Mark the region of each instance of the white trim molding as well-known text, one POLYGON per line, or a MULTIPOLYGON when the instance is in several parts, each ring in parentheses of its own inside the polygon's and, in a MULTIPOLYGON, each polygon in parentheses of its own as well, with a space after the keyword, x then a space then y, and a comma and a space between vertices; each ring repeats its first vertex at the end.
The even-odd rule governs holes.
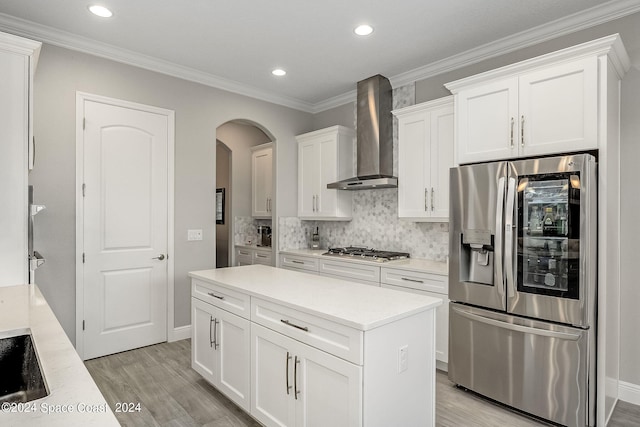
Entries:
MULTIPOLYGON (((315 103, 311 103, 300 99, 284 96, 211 74, 73 34, 68 32, 0 13, 0 30, 65 48, 78 51, 216 88, 310 113, 317 113, 355 101, 355 90, 315 103)), ((588 9, 513 35, 508 36, 455 55, 397 75, 390 78, 393 87, 397 87, 457 69, 604 23, 627 16, 640 11, 640 1, 636 0, 607 1, 588 9)))
POLYGON ((640 405, 640 385, 635 384, 622 381, 619 381, 619 391, 618 396, 620 400, 637 405, 640 405))
POLYGON ((174 328, 171 335, 168 340, 168 342, 173 342, 177 341, 191 338, 191 325, 184 325, 186 326, 176 327, 174 328))

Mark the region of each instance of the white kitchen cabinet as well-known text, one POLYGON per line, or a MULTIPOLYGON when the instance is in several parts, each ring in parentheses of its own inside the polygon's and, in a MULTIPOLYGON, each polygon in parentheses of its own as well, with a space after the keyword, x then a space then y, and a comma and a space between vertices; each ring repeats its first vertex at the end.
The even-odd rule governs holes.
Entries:
POLYGON ((362 367, 344 360, 256 324, 251 325, 252 354, 252 415, 265 426, 362 426, 362 372, 362 367))
POLYGON ((398 120, 398 217, 418 221, 448 221, 449 213, 449 169, 454 166, 454 116, 453 97, 448 97, 393 111, 398 120))
POLYGON ((33 150, 29 150, 29 142, 33 142, 31 113, 32 107, 33 75, 41 43, 0 32, 0 108, 0 228, 2 235, 0 242, 0 286, 5 286, 29 283, 28 248, 27 240, 28 228, 28 173, 33 157, 33 150))
POLYGON ((271 218, 273 205, 273 150, 272 143, 266 143, 251 148, 252 153, 251 157, 252 165, 252 216, 258 218, 271 218))
POLYGON ((250 376, 247 370, 250 356, 250 321, 212 304, 193 297, 192 302, 192 367, 208 381, 243 409, 250 411, 250 376))
POLYGON ((420 271, 382 267, 381 270, 381 287, 419 294, 433 297, 443 299, 444 303, 436 308, 436 355, 437 367, 442 370, 447 371, 448 358, 449 324, 448 287, 448 277, 442 275, 427 273, 420 271))
POLYGON ((332 257, 328 256, 319 260, 318 265, 318 273, 321 275, 329 276, 375 286, 379 286, 380 282, 380 266, 361 263, 356 263, 348 261, 340 261, 332 257))
POLYGON ((348 191, 332 189, 327 189, 327 184, 348 178, 353 177, 353 147, 354 131, 341 125, 320 130, 297 136, 298 148, 298 217, 305 219, 326 220, 350 220, 352 213, 352 194, 348 191))
POLYGON ((287 253, 280 253, 280 262, 279 266, 285 269, 303 271, 311 273, 318 273, 318 261, 317 257, 307 256, 294 255, 287 253))
POLYGON ((572 48, 446 84, 455 96, 455 109, 457 162, 461 164, 494 160, 591 150, 599 147, 599 125, 598 104, 604 87, 599 80, 600 70, 599 57, 603 55, 603 50, 590 53, 582 46, 572 50, 572 48))
POLYGON ((235 249, 235 266, 261 264, 270 266, 273 265, 272 254, 272 247, 258 247, 236 246, 235 249))

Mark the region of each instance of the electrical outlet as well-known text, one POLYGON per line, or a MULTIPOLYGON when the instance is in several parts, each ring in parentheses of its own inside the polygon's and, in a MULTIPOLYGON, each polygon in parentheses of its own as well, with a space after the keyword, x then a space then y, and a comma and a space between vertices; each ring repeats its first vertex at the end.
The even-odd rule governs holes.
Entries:
POLYGON ((190 241, 199 241, 203 240, 203 230, 201 229, 189 229, 188 232, 187 240, 190 241))
POLYGON ((404 345, 398 349, 398 373, 400 373, 407 370, 408 368, 408 345, 404 345))

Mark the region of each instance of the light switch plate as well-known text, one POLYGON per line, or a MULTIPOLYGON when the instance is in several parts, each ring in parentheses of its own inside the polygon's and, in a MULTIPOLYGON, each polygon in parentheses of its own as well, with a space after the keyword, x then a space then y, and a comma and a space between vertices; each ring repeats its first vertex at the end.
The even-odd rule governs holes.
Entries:
POLYGON ((189 229, 188 232, 187 240, 190 241, 198 241, 203 240, 203 230, 201 229, 189 229))

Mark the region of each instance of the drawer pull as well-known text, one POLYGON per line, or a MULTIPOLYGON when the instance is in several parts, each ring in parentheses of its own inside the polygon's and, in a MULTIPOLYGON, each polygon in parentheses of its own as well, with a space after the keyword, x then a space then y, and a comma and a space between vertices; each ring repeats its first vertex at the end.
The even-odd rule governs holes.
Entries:
POLYGON ((289 320, 281 319, 281 322, 287 325, 304 331, 307 332, 309 331, 308 327, 300 326, 290 322, 289 320))
POLYGON ((304 264, 304 262, 302 261, 295 260, 291 260, 292 263, 299 264, 304 264))
POLYGON ((414 279, 403 277, 401 277, 401 280, 413 282, 418 283, 424 283, 424 281, 420 280, 414 279))
POLYGON ((222 300, 224 300, 224 296, 220 296, 215 294, 211 292, 210 292, 207 294, 215 298, 222 300))
POLYGON ((261 258, 267 258, 267 255, 265 255, 257 254, 256 257, 261 258))

